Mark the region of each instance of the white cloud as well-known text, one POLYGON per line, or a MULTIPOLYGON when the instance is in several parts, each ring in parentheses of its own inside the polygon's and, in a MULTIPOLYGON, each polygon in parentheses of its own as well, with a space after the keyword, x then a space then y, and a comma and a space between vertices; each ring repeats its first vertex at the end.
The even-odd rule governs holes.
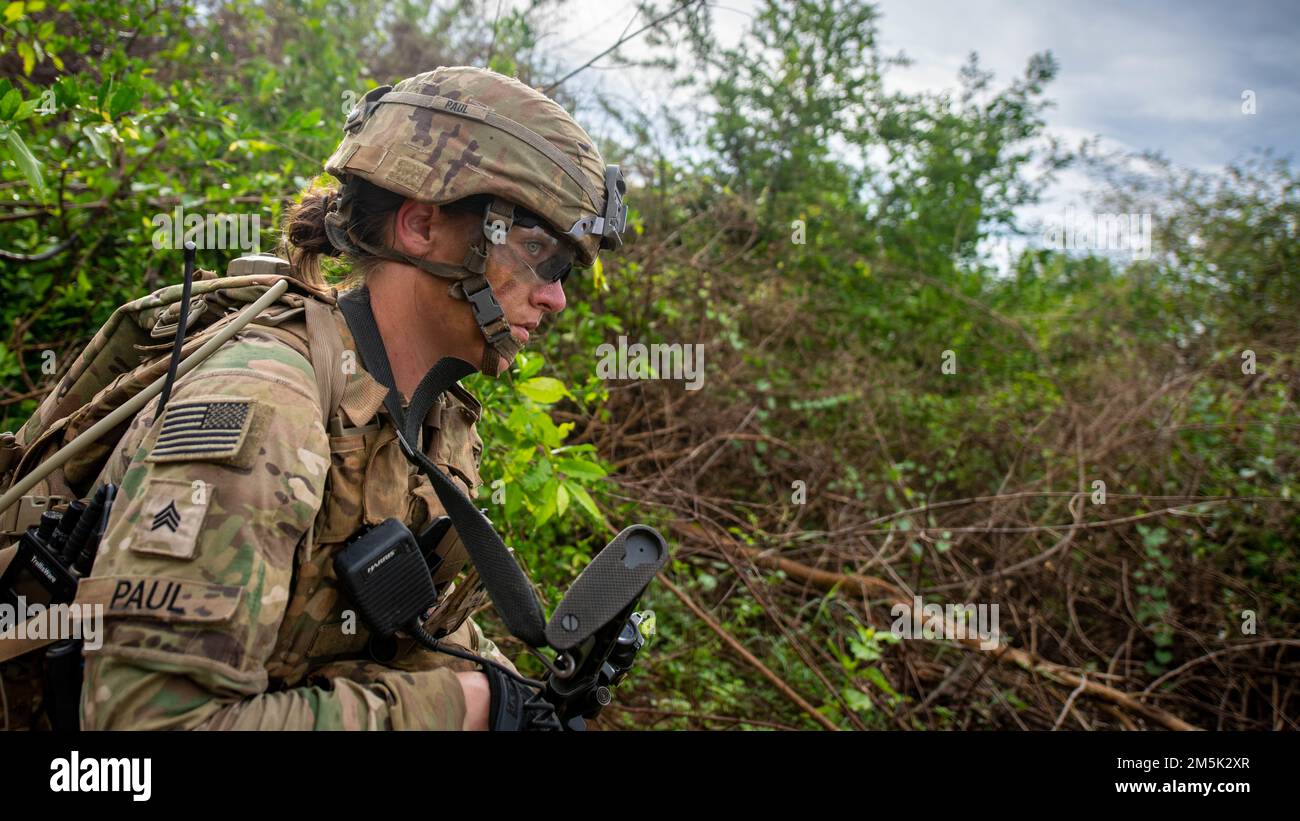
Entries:
MULTIPOLYGON (((1062 67, 1046 94, 1057 103, 1047 114, 1048 132, 1075 146, 1081 138, 1101 135, 1105 145, 1126 150, 1156 149, 1180 164, 1207 170, 1220 167, 1259 145, 1296 156, 1300 151, 1300 96, 1294 81, 1300 72, 1300 8, 1266 0, 1236 0, 1229 5, 1181 0, 1128 4, 1112 0, 1067 5, 1030 2, 971 2, 967 0, 881 0, 880 41, 884 54, 906 53, 914 62, 911 67, 890 69, 886 87, 907 92, 957 88, 957 73, 971 51, 979 52, 982 67, 995 73, 995 89, 1022 75, 1029 56, 1050 49, 1062 67), (1241 91, 1248 88, 1256 92, 1257 114, 1241 114, 1241 91)), ((617 40, 635 11, 630 1, 617 4, 604 0, 572 0, 555 34, 572 66, 576 67, 617 40)), ((590 69, 572 81, 616 96, 645 112, 664 102, 690 102, 683 92, 671 90, 663 75, 628 69, 590 69)), ((725 0, 713 6, 718 48, 734 46, 752 18, 756 0, 725 0)), ((1073 170, 1062 175, 1041 206, 1025 210, 1021 217, 1030 221, 1080 201, 1091 182, 1073 170)), ((628 55, 646 55, 643 38, 628 45, 628 55)), ((647 22, 639 18, 628 31, 647 22)))

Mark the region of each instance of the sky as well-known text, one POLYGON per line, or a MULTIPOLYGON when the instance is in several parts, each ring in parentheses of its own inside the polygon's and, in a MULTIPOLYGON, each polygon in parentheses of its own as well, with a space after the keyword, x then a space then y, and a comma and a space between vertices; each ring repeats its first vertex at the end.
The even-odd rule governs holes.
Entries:
POLYGON ((1123 3, 1105 0, 1082 3, 883 1, 881 35, 887 51, 903 50, 916 61, 914 66, 896 72, 895 80, 907 90, 948 85, 969 50, 979 50, 982 62, 1004 79, 1020 71, 1031 53, 1051 49, 1060 64, 1060 74, 1047 93, 1058 102, 1048 119, 1054 133, 1075 139, 1096 134, 1129 149, 1158 148, 1178 163, 1203 168, 1222 166, 1253 146, 1271 146, 1283 154, 1300 155, 1300 5, 1292 0, 1236 0, 1232 3, 1167 0, 1123 3), (1242 92, 1255 91, 1256 114, 1242 113, 1242 92))
MULTIPOLYGON (((881 51, 910 57, 913 65, 889 69, 885 86, 905 91, 954 89, 959 69, 971 51, 978 51, 983 68, 995 72, 994 89, 1020 74, 1031 54, 1050 49, 1061 67, 1057 78, 1046 91, 1056 106, 1047 113, 1048 131, 1074 147, 1084 138, 1099 137, 1103 147, 1132 151, 1155 149, 1179 165, 1205 170, 1218 169, 1260 147, 1300 161, 1300 3, 1295 0, 1234 0, 1230 3, 1199 0, 1090 0, 1086 2, 1022 2, 1018 0, 878 0, 881 51), (1243 93, 1253 93, 1254 114, 1243 113, 1243 93)), ((642 24, 630 0, 573 0, 554 38, 564 47, 562 61, 576 67, 642 24)), ((617 95, 633 105, 672 96, 662 78, 611 65, 608 57, 570 81, 617 95)), ((1031 221, 1082 203, 1091 182, 1079 172, 1066 171, 1048 193, 1043 203, 1022 216, 1031 221)), ((713 5, 719 47, 735 44, 750 21, 758 0, 724 0, 713 5)), ((626 53, 643 54, 633 42, 626 53)))

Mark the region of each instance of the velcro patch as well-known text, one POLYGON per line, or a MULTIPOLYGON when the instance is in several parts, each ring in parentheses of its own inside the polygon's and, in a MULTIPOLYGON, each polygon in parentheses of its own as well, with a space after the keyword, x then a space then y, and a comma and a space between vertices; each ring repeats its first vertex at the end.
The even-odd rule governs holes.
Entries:
POLYGON ((162 577, 121 575, 89 578, 81 580, 76 601, 104 605, 107 615, 145 617, 165 621, 218 622, 228 620, 234 613, 244 591, 239 587, 191 580, 162 577))
POLYGON ((169 405, 166 409, 161 429, 146 462, 165 462, 201 459, 206 460, 228 459, 237 455, 247 435, 254 417, 254 405, 251 399, 223 399, 187 401, 169 405))
POLYGON ((186 559, 193 558, 207 511, 217 488, 209 483, 154 478, 149 480, 141 492, 139 513, 128 537, 127 546, 133 551, 186 559))
POLYGON ((364 625, 350 625, 345 621, 337 621, 321 625, 306 655, 308 659, 316 660, 335 656, 356 654, 364 650, 369 640, 370 634, 364 625))
POLYGON ((385 177, 386 181, 400 186, 417 193, 421 188, 425 180, 432 171, 430 167, 409 158, 400 157, 393 165, 385 177))

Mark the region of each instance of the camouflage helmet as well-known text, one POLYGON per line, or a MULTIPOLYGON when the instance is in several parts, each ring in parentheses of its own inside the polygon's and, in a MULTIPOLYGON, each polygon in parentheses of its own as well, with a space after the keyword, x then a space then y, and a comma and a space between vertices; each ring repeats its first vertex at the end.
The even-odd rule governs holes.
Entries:
POLYGON ((344 127, 346 136, 324 166, 345 185, 326 223, 331 239, 342 249, 358 246, 373 255, 405 262, 432 274, 453 280, 452 294, 470 302, 488 345, 482 370, 495 376, 494 348, 509 362, 519 349, 484 276, 488 254, 513 223, 515 205, 526 209, 575 246, 580 264, 593 264, 601 248, 620 248, 626 221, 625 184, 617 166, 606 166, 590 137, 558 103, 519 81, 485 69, 445 66, 369 92, 353 109, 344 127), (355 177, 421 202, 442 205, 475 195, 489 195, 481 238, 476 240, 462 267, 417 259, 390 248, 374 248, 360 241, 348 230, 350 218, 348 182, 355 177))

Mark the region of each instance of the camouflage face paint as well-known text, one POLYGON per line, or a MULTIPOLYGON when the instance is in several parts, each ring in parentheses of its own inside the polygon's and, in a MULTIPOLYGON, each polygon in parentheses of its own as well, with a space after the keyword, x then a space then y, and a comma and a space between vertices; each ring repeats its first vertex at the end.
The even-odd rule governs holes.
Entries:
POLYGON ((504 242, 494 247, 493 251, 512 272, 519 283, 529 288, 536 287, 558 281, 563 283, 573 268, 575 261, 575 252, 573 248, 540 225, 525 225, 517 222, 510 230, 504 242))

